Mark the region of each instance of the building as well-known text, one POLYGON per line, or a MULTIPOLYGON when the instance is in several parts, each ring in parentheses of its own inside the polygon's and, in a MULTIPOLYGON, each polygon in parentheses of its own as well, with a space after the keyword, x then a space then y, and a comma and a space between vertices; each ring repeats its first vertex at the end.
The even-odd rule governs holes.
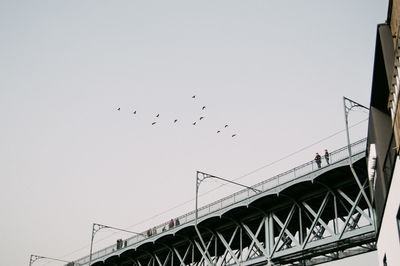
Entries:
POLYGON ((379 265, 400 265, 400 160, 399 156, 400 138, 400 110, 399 106, 400 74, 400 0, 389 0, 388 13, 386 22, 377 26, 377 33, 374 64, 371 95, 367 150, 369 175, 372 195, 374 199, 376 214, 377 246, 378 251, 379 265))

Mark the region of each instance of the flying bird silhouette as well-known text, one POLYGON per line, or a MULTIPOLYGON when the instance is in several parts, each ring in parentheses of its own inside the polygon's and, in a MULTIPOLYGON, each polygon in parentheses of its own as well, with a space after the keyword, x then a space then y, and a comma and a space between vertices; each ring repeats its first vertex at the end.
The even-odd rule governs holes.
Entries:
POLYGON ((206 109, 206 106, 204 106, 203 105, 202 110, 206 109))
POLYGON ((199 120, 205 119, 204 118, 204 117, 200 117, 199 120))
POLYGON ((227 123, 224 127, 227 128, 228 127, 227 123))
POLYGON ((174 122, 175 123, 179 120, 175 119, 174 122))
POLYGON ((193 125, 196 125, 196 122, 194 122, 193 125))
POLYGON ((132 113, 135 114, 136 114, 136 110, 132 113))
POLYGON ((197 96, 193 95, 192 98, 195 98, 197 96))
POLYGON ((236 135, 237 134, 233 134, 232 137, 235 137, 236 135))
POLYGON ((218 130, 217 133, 220 133, 220 130, 218 130))
POLYGON ((120 108, 116 109, 119 111, 120 111, 120 108))
POLYGON ((157 114, 156 116, 158 119, 159 115, 159 114, 157 114))
POLYGON ((156 123, 157 122, 153 122, 152 125, 155 125, 156 123))

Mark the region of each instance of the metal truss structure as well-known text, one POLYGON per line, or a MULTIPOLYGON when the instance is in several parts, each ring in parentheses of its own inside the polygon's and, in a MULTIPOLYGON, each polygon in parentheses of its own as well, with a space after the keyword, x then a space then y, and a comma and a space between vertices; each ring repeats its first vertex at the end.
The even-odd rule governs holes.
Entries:
POLYGON ((337 167, 306 180, 301 181, 272 194, 264 195, 244 206, 238 206, 199 221, 196 231, 193 224, 188 224, 161 235, 151 241, 122 250, 100 261, 96 261, 93 265, 131 266, 204 265, 313 265, 375 250, 375 231, 373 211, 365 190, 369 187, 365 164, 365 160, 357 160, 352 170, 346 165, 337 167), (351 171, 356 171, 356 177, 351 171))

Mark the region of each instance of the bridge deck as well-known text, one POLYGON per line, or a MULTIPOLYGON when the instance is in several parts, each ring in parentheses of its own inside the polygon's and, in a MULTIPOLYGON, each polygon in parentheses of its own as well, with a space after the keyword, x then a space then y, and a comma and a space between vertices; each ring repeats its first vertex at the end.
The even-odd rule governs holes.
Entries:
MULTIPOLYGON (((344 147, 330 153, 330 164, 327 164, 323 158, 322 163, 322 167, 318 168, 314 161, 310 161, 283 173, 275 176, 252 186, 256 190, 245 189, 212 203, 198 209, 198 223, 203 226, 210 225, 213 217, 220 217, 229 212, 233 213, 237 210, 248 207, 249 205, 258 201, 263 201, 269 195, 276 195, 284 191, 297 184, 313 180, 322 175, 329 175, 330 171, 349 165, 349 160, 347 147, 344 147)), ((93 253, 92 258, 92 263, 101 262, 110 257, 121 254, 128 250, 135 249, 147 243, 153 243, 159 239, 165 238, 169 236, 173 236, 180 231, 182 232, 186 229, 192 231, 195 217, 195 211, 179 216, 180 225, 166 231, 161 230, 167 226, 167 222, 156 227, 158 233, 147 238, 144 231, 142 235, 135 236, 126 240, 126 246, 121 249, 117 250, 115 245, 106 248, 93 253)), ((355 162, 365 157, 366 140, 364 139, 352 144, 352 161, 355 162)), ((81 265, 89 264, 89 255, 76 261, 81 265)))

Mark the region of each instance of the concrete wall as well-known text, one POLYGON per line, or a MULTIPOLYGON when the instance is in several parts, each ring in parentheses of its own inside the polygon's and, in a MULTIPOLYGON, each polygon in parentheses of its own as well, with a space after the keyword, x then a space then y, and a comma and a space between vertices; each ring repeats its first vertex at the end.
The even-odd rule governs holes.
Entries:
POLYGON ((400 236, 397 219, 397 215, 400 205, 400 195, 399 191, 400 185, 400 160, 397 159, 391 183, 390 189, 388 194, 387 201, 381 227, 377 244, 379 265, 383 266, 384 255, 386 255, 387 265, 400 265, 400 236))

